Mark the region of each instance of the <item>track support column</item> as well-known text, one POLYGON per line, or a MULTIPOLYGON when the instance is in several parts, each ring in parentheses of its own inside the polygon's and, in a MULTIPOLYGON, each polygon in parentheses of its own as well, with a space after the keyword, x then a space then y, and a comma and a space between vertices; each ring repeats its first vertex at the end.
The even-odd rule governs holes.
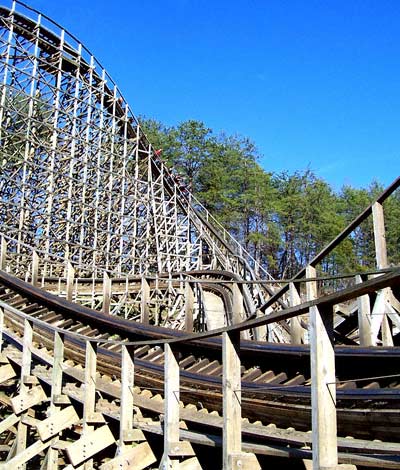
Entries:
MULTIPOLYGON (((321 315, 317 307, 313 306, 309 310, 310 320, 310 349, 311 371, 312 431, 313 470, 336 470, 338 467, 337 444, 335 366, 334 348, 330 336, 333 318, 333 311, 328 314, 321 315)), ((309 281, 307 285, 307 300, 314 300, 317 296, 317 288, 316 281, 309 281)), ((309 265, 306 269, 306 277, 311 278, 316 276, 316 269, 309 265)))
POLYGON ((223 348, 222 352, 223 370, 223 470, 246 469, 256 470, 261 468, 258 463, 256 455, 242 452, 242 444, 241 389, 241 373, 240 350, 240 333, 234 331, 222 333, 223 348))

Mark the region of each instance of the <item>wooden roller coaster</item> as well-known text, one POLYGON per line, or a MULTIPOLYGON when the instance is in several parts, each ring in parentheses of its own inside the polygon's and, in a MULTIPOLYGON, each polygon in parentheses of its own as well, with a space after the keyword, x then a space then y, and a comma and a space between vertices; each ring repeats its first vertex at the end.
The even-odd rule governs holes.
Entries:
POLYGON ((203 469, 310 468, 400 468, 400 302, 400 268, 387 266, 383 203, 400 185, 399 177, 300 273, 289 281, 273 279, 187 191, 152 148, 116 85, 89 51, 51 19, 15 0, 10 7, 0 6, 0 144, 1 148, 0 201, 1 238, 0 262, 0 468, 85 469, 203 469), (317 266, 368 217, 373 217, 377 270, 333 279, 317 277, 317 266), (330 280, 329 292, 321 287, 330 280))

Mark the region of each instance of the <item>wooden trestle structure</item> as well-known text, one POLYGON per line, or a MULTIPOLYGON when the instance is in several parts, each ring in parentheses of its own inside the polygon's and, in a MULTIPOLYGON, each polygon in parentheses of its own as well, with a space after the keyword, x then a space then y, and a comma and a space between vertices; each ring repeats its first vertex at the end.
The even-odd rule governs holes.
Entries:
POLYGON ((10 7, 0 6, 0 137, 1 159, 0 188, 0 468, 65 469, 195 469, 204 468, 245 469, 272 468, 271 459, 293 458, 306 468, 400 468, 400 348, 396 346, 400 333, 400 268, 387 266, 383 203, 400 185, 400 177, 290 282, 274 281, 187 190, 152 148, 116 85, 89 51, 51 19, 15 0, 10 7), (377 270, 338 282, 329 295, 318 290, 317 266, 366 218, 373 217, 377 270))

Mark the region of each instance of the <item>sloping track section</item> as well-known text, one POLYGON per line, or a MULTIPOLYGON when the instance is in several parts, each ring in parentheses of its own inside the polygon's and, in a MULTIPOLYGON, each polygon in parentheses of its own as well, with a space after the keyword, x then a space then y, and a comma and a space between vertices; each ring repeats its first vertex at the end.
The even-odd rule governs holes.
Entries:
MULTIPOLYGON (((0 5, 0 215, 1 231, 0 258, 0 468, 86 469, 217 468, 253 469, 285 464, 267 459, 295 458, 304 466, 315 455, 311 397, 316 382, 312 372, 313 351, 305 337, 312 332, 311 310, 324 312, 335 337, 353 345, 335 346, 335 372, 328 386, 328 406, 336 405, 338 437, 334 448, 340 463, 372 468, 400 468, 400 403, 399 348, 390 344, 400 328, 398 319, 399 269, 385 269, 369 279, 362 279, 336 292, 316 298, 309 287, 295 290, 292 285, 270 289, 255 279, 255 272, 273 281, 247 252, 214 220, 161 159, 146 138, 120 91, 100 64, 79 41, 47 17, 19 2, 13 2, 10 8, 0 5), (353 326, 355 313, 364 324, 371 317, 366 306, 371 299, 377 317, 366 336, 353 326), (297 336, 297 344, 276 344, 255 339, 286 339, 297 336), (343 314, 343 323, 333 322, 333 310, 343 314)), ((313 279, 315 272, 311 269, 298 275, 313 279)), ((394 191, 400 184, 397 180, 383 197, 394 191)))
MULTIPOLYGON (((105 271, 112 277, 118 276, 189 272, 196 270, 222 270, 230 272, 242 279, 254 279, 254 270, 264 272, 245 250, 221 227, 192 195, 151 146, 121 93, 99 62, 72 36, 48 18, 18 2, 10 8, 0 7, 0 48, 0 137, 2 153, 0 184, 0 217, 3 233, 10 238, 9 250, 15 252, 15 272, 26 273, 25 246, 34 247, 45 259, 59 266, 46 266, 49 275, 60 276, 59 265, 73 264, 76 277, 102 277, 105 271)), ((252 314, 269 296, 268 290, 258 285, 243 286, 248 308, 244 316, 252 314)), ((264 277, 271 278, 265 271, 264 277)))

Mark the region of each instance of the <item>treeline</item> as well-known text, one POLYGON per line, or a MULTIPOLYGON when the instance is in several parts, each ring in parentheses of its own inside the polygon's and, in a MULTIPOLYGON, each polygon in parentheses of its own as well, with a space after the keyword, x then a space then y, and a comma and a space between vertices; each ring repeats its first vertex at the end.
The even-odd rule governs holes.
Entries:
MULTIPOLYGON (((162 149, 162 158, 182 176, 185 183, 200 201, 265 268, 276 278, 292 276, 311 259, 373 201, 384 188, 378 182, 372 182, 368 188, 361 189, 345 186, 337 194, 327 182, 319 178, 309 169, 292 173, 269 173, 258 164, 259 154, 253 142, 246 138, 215 133, 201 122, 190 120, 173 127, 169 127, 156 120, 141 117, 141 125, 156 150, 162 149)), ((371 216, 330 254, 323 264, 322 270, 331 274, 345 273, 375 268, 374 246, 372 222, 371 216)), ((396 191, 384 204, 387 246, 389 262, 397 266, 400 260, 400 192, 396 191)))

